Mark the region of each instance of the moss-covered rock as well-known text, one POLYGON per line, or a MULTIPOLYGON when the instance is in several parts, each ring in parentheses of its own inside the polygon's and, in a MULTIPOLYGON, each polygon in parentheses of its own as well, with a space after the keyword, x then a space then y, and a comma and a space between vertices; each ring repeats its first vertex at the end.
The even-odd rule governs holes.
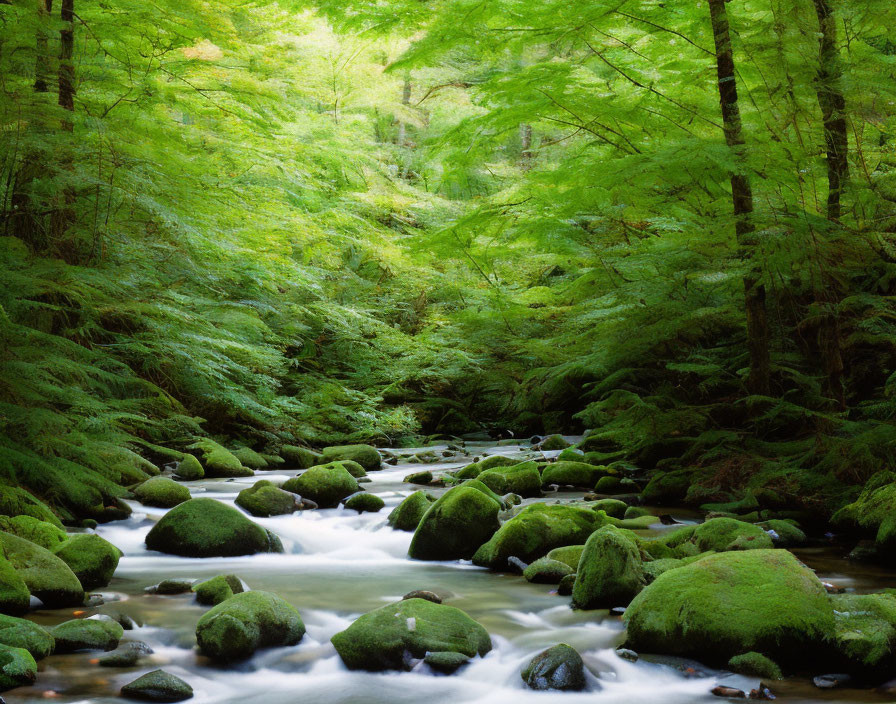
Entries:
POLYGON ((568 644, 558 644, 536 655, 521 672, 521 677, 528 687, 535 690, 581 691, 586 688, 586 681, 584 663, 578 652, 568 644))
POLYGON ((608 515, 615 518, 623 518, 628 507, 622 500, 609 499, 600 499, 590 503, 592 510, 599 511, 603 511, 608 515))
POLYGON ((340 462, 331 462, 327 464, 312 467, 301 474, 288 480, 281 488, 286 491, 298 494, 304 498, 312 500, 321 508, 333 508, 339 505, 340 501, 358 491, 360 487, 357 481, 340 462))
POLYGON ((44 522, 52 524, 61 529, 62 525, 61 521, 46 505, 24 489, 0 482, 0 515, 13 517, 23 515, 30 516, 44 522))
POLYGON ((190 499, 189 489, 169 478, 158 476, 151 478, 134 488, 134 494, 139 501, 145 505, 166 508, 171 508, 190 499))
POLYGON ((560 434, 554 434, 547 437, 540 443, 539 448, 544 451, 556 451, 565 449, 571 447, 571 443, 567 442, 560 434))
POLYGON ((623 515, 624 519, 628 520, 645 517, 652 516, 651 512, 649 510, 639 506, 628 506, 623 515))
POLYGON ((254 472, 250 468, 246 467, 228 450, 213 440, 205 438, 198 440, 186 448, 201 455, 201 460, 206 476, 211 477, 246 477, 253 476, 254 472))
POLYGON ((192 557, 236 556, 265 552, 282 552, 282 546, 277 536, 249 520, 238 510, 210 498, 195 498, 172 509, 161 518, 149 532, 146 538, 146 544, 149 549, 171 554, 192 557))
POLYGON ((564 562, 552 559, 548 557, 543 557, 535 561, 526 567, 522 574, 527 581, 534 583, 553 584, 559 584, 564 577, 575 572, 574 569, 564 562))
POLYGON ((30 605, 30 593, 27 586, 12 564, 4 557, 2 546, 0 546, 0 614, 20 614, 26 612, 30 605))
POLYGON ((63 560, 44 548, 12 534, 0 532, 0 547, 32 595, 38 598, 49 608, 53 608, 82 605, 84 597, 84 591, 77 577, 63 560))
POLYGON ((477 489, 463 485, 451 489, 430 506, 418 524, 408 552, 410 558, 425 560, 444 560, 469 559, 483 543, 489 539, 499 527, 498 514, 502 507, 496 501, 477 489))
POLYGON ((523 460, 512 458, 502 455, 494 455, 484 458, 477 462, 471 463, 454 473, 454 476, 459 479, 474 479, 478 477, 481 472, 496 467, 516 465, 523 462, 523 460))
POLYGON ((455 672, 470 661, 470 657, 462 653, 446 651, 437 651, 433 652, 428 652, 424 658, 424 662, 434 670, 447 674, 451 674, 455 672))
POLYGON ((700 658, 712 663, 721 663, 747 651, 762 652, 782 663, 811 659, 834 630, 833 608, 824 588, 816 576, 786 550, 749 550, 709 555, 688 565, 664 572, 635 598, 626 611, 628 646, 635 650, 700 658))
POLYGON ((32 622, 24 619, 0 615, 0 645, 15 648, 22 648, 28 651, 35 660, 41 660, 53 653, 55 645, 53 637, 44 629, 32 622))
POLYGON ((316 465, 321 464, 322 460, 321 454, 304 447, 293 445, 283 445, 280 450, 281 455, 289 466, 301 469, 306 469, 316 465))
POLYGON ((642 499, 646 504, 663 505, 677 504, 684 501, 691 483, 691 471, 685 469, 668 472, 659 472, 654 474, 641 493, 642 499))
POLYGON ((216 605, 228 599, 236 594, 243 593, 244 590, 242 582, 236 575, 219 575, 210 579, 194 585, 190 588, 195 593, 197 602, 204 605, 216 605))
POLYGON ((507 558, 513 556, 529 563, 545 555, 555 548, 584 543, 590 534, 606 520, 605 514, 565 505, 550 505, 538 503, 526 507, 518 514, 504 523, 491 539, 480 548, 473 557, 474 564, 500 570, 507 569, 507 558))
POLYGON ((64 622, 51 629, 50 633, 55 640, 55 653, 67 653, 84 650, 93 650, 110 651, 116 648, 124 633, 122 626, 117 622, 107 617, 93 617, 82 619, 75 619, 64 622))
POLYGON ((421 659, 431 652, 455 652, 470 657, 483 656, 492 649, 491 640, 486 630, 462 611, 454 607, 434 603, 425 599, 413 598, 394 603, 361 616, 347 629, 334 635, 331 640, 347 668, 374 671, 411 669, 407 656, 421 659))
POLYGON ((36 544, 50 551, 67 540, 69 535, 52 523, 48 523, 27 515, 21 515, 16 517, 0 516, 0 531, 7 532, 36 544))
POLYGON ((177 463, 175 470, 175 476, 179 479, 186 481, 198 480, 204 478, 205 472, 199 460, 194 456, 186 453, 181 460, 177 463))
POLYGON ((250 487, 240 491, 236 498, 235 503, 253 516, 264 517, 289 514, 297 510, 297 501, 295 495, 278 487, 268 480, 261 480, 250 487))
POLYGON ((159 669, 145 674, 122 687, 121 692, 122 697, 155 702, 177 702, 189 699, 193 696, 193 688, 183 680, 171 674, 159 669))
POLYGON ((842 530, 857 530, 869 535, 875 535, 884 521, 896 513, 896 473, 888 470, 882 470, 871 477, 866 483, 857 500, 843 507, 831 517, 831 522, 838 528, 842 530))
POLYGON ((512 505, 509 501, 505 501, 504 497, 500 496, 486 485, 477 479, 472 480, 468 480, 462 483, 462 486, 474 489, 482 493, 497 503, 504 509, 508 508, 512 505))
POLYGON ((556 459, 559 461, 584 461, 585 452, 572 446, 561 451, 556 459))
POLYGON ((33 684, 37 676, 37 666, 32 656, 25 649, 0 646, 0 692, 33 684))
POLYGON ((879 593, 862 595, 854 594, 838 594, 830 596, 836 622, 834 642, 839 658, 839 668, 846 671, 871 677, 890 677, 896 661, 893 645, 896 641, 896 595, 879 593))
POLYGON ((262 455, 248 447, 241 447, 231 451, 231 454, 239 460, 242 465, 254 470, 264 470, 268 468, 268 462, 262 455))
POLYGON ((354 478, 362 478, 367 476, 367 473, 363 466, 357 462, 350 460, 340 460, 338 463, 348 471, 354 478))
POLYGON ((594 487, 594 491, 599 494, 617 494, 625 492, 625 488, 622 487, 622 481, 620 477, 607 475, 599 478, 594 487))
POLYGON ((386 506, 384 500, 380 497, 364 491, 360 491, 350 496, 345 500, 344 505, 347 509, 354 510, 359 513, 366 512, 376 513, 386 506))
POLYGON ((700 552, 714 551, 719 552, 734 550, 761 549, 768 549, 773 547, 773 542, 770 536, 759 526, 730 518, 714 518, 696 527, 693 539, 700 552))
POLYGON ((806 534, 792 521, 787 520, 773 519, 756 524, 768 533, 776 547, 793 547, 803 545, 808 541, 806 534))
POLYGON ((581 609, 610 608, 616 606, 625 606, 645 587, 646 581, 637 540, 632 534, 609 525, 594 532, 588 539, 577 566, 577 576, 572 596, 573 606, 581 609))
POLYGON ((567 461, 559 461, 546 466, 541 477, 543 487, 553 484, 562 485, 570 485, 589 489, 595 486, 598 479, 609 471, 604 467, 581 462, 567 461))
POLYGON ((115 546, 98 535, 89 533, 72 535, 66 542, 56 547, 53 552, 59 558, 66 563, 79 580, 85 591, 94 589, 108 585, 118 565, 122 552, 115 546))
POLYGON ((578 564, 585 547, 583 543, 582 545, 572 545, 553 549, 547 554, 547 558, 562 562, 570 567, 574 573, 577 570, 578 564))
POLYGON ((379 453, 375 447, 363 444, 332 446, 323 448, 321 452, 322 459, 324 463, 342 460, 350 460, 358 463, 368 471, 379 470, 382 466, 382 459, 379 453))
POLYGON ((728 662, 727 666, 730 671, 750 677, 756 677, 766 680, 777 680, 784 679, 780 668, 774 661, 758 652, 753 651, 732 657, 728 662))
POLYGON ((413 493, 407 497, 391 511, 386 522, 395 529, 406 531, 415 531, 425 513, 436 499, 422 490, 413 493))
POLYGON ((217 661, 228 662, 246 659, 260 648, 289 646, 298 643, 304 635, 305 627, 297 610, 278 595, 261 591, 251 591, 238 594, 215 606, 202 617, 197 624, 196 635, 201 652, 217 661))
POLYGON ((408 475, 403 478, 403 483, 408 483, 422 485, 429 485, 433 480, 433 475, 431 471, 425 470, 427 471, 416 472, 408 475))
POLYGON ((524 497, 541 496, 541 476, 534 461, 495 467, 480 472, 477 479, 493 491, 500 495, 514 493, 524 497))

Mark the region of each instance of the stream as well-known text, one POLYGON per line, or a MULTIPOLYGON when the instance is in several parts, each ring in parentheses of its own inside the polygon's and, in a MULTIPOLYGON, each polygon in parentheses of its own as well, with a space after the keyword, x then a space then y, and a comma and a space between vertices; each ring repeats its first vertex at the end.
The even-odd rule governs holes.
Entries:
MULTIPOLYGON (((425 562, 408 560, 406 553, 413 534, 389 528, 386 515, 406 496, 420 487, 401 482, 405 475, 423 469, 451 470, 465 465, 470 459, 453 457, 432 465, 400 464, 369 473, 372 481, 363 487, 385 499, 386 508, 375 514, 336 509, 307 511, 255 521, 281 536, 285 553, 231 558, 192 559, 151 552, 144 547, 145 534, 165 511, 134 504, 130 519, 100 526, 97 532, 125 552, 111 584, 100 591, 106 602, 86 613, 127 614, 142 626, 126 632, 124 640, 143 640, 155 650, 134 668, 116 669, 96 666, 97 652, 53 656, 41 662, 37 684, 3 694, 9 704, 50 699, 62 702, 120 702, 119 688, 144 673, 161 667, 187 681, 196 692, 191 702, 393 704, 425 701, 429 704, 560 702, 588 701, 603 704, 685 704, 723 701, 708 693, 717 683, 749 691, 759 680, 710 669, 696 663, 673 658, 645 657, 632 664, 614 653, 623 638, 622 619, 603 610, 573 611, 552 585, 529 584, 519 575, 493 573, 464 562, 425 562), (421 663, 413 672, 368 673, 348 671, 328 641, 361 614, 397 600, 414 589, 431 590, 484 625, 492 636, 494 650, 451 676, 436 675, 421 663), (235 666, 216 666, 195 651, 195 624, 207 608, 197 604, 192 594, 165 596, 145 593, 145 588, 167 578, 203 579, 226 573, 238 574, 250 588, 275 592, 297 607, 308 629, 298 646, 259 651, 251 660, 235 666), (518 674, 525 663, 544 648, 562 642, 575 646, 593 675, 591 691, 580 693, 534 692, 526 688, 518 674)), ((846 561, 844 546, 824 545, 794 551, 824 579, 850 590, 869 591, 894 584, 891 572, 846 561)), ((770 683, 780 702, 883 702, 889 698, 866 690, 820 690, 804 679, 770 683)), ((238 492, 262 478, 283 482, 298 470, 278 470, 258 472, 254 478, 189 482, 190 492, 232 504, 238 492)), ((528 454, 529 447, 467 442, 470 454, 528 454)), ((30 618, 45 626, 72 618, 72 609, 33 612, 30 618)), ((582 492, 567 492, 527 501, 581 498, 582 492)), ((670 511, 680 521, 695 521, 693 511, 670 511)), ((659 523, 643 534, 670 529, 659 523)), ((440 453, 445 446, 422 448, 440 453)), ((435 495, 446 489, 430 488, 435 495)))

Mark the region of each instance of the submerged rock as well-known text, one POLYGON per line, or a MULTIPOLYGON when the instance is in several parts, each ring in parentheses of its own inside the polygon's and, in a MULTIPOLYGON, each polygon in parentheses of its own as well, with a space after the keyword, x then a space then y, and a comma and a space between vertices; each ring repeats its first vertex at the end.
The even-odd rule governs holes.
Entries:
POLYGON ((84 591, 100 588, 109 584, 122 556, 121 550, 98 535, 94 534, 75 534, 54 550, 54 554, 66 563, 79 580, 84 591))
POLYGON ((0 616, 0 645, 12 648, 21 648, 27 650, 35 660, 42 660, 53 653, 55 646, 54 638, 44 629, 32 622, 24 619, 7 616, 0 616))
POLYGON ((82 605, 84 598, 84 590, 78 578, 64 561, 49 551, 31 542, 8 533, 0 532, 0 547, 8 560, 33 596, 37 597, 49 608, 56 608, 82 605))
POLYGON ((107 617, 93 617, 89 618, 69 620, 51 629, 50 632, 55 640, 55 653, 66 653, 84 650, 96 650, 107 651, 114 650, 117 646, 124 633, 122 626, 117 622, 107 617))
POLYGON ((228 662, 246 659, 259 649, 267 647, 293 646, 301 640, 305 632, 305 627, 297 610, 282 598, 272 593, 260 591, 251 591, 238 594, 215 606, 202 617, 197 624, 196 635, 201 652, 217 661, 228 662))
POLYGON ((536 655, 522 671, 520 676, 529 688, 537 690, 559 690, 580 691, 586 688, 586 680, 582 658, 576 650, 567 644, 558 644, 536 655))
POLYGON ((249 520, 238 510, 210 498, 195 498, 176 507, 164 515, 148 533, 146 543, 148 549, 178 555, 193 557, 235 556, 266 552, 282 552, 282 545, 276 535, 249 520))
POLYGON ((297 507, 297 499, 295 495, 276 486, 271 481, 261 480, 250 487, 240 491, 236 498, 235 503, 252 515, 258 517, 265 517, 289 514, 295 511, 297 507))
POLYGON ((325 447, 321 453, 322 459, 324 463, 342 460, 350 460, 359 464, 367 471, 379 470, 382 466, 382 460, 381 456, 375 447, 363 444, 357 444, 353 445, 349 445, 325 447))
POLYGON ((124 697, 157 702, 179 702, 193 697, 193 688, 183 680, 162 670, 156 670, 143 675, 132 682, 122 687, 120 694, 124 697))
POLYGON ((321 508, 334 508, 338 506, 341 500, 357 492, 360 488, 356 479, 340 462, 330 462, 329 464, 319 465, 312 467, 301 474, 290 479, 281 486, 284 491, 295 493, 313 501, 321 508))
POLYGON ((413 493, 404 499, 388 516, 387 523, 397 530, 410 531, 415 531, 423 516, 436 499, 422 490, 413 493))
POLYGON ((577 576, 572 595, 573 606, 582 609, 607 608, 627 605, 644 587, 646 580, 637 541, 632 534, 609 525, 598 530, 588 538, 577 566, 577 576))
POLYGON ((334 635, 331 640, 342 660, 349 669, 360 669, 372 671, 393 670, 409 670, 413 664, 407 658, 424 658, 428 653, 441 652, 459 653, 471 658, 477 655, 483 656, 492 649, 491 639, 484 628, 459 609, 421 599, 410 599, 394 603, 361 616, 347 629, 334 635))
POLYGON ((422 518, 415 532, 408 553, 411 558, 423 560, 446 560, 469 559, 483 543, 487 541, 499 527, 498 514, 501 508, 498 502, 474 488, 466 486, 452 488, 430 506, 422 518))
POLYGON ((190 499, 189 489, 169 478, 158 476, 149 479, 136 487, 134 493, 138 500, 145 505, 166 508, 171 508, 190 499))

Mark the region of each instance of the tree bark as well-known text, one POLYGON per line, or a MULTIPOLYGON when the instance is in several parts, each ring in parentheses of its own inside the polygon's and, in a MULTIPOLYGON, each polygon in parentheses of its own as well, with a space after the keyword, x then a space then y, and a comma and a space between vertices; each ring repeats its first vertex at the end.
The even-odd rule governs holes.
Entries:
POLYGON ((753 196, 750 181, 743 168, 744 141, 738 98, 734 59, 725 0, 708 0, 715 46, 719 97, 726 143, 735 155, 738 165, 730 174, 732 201, 739 257, 748 267, 743 279, 750 367, 747 385, 750 393, 767 395, 770 391, 770 350, 765 287, 761 279, 761 268, 756 265, 754 227, 751 218, 754 209, 753 196))
POLYGON ((49 48, 49 30, 47 26, 52 16, 52 8, 53 0, 37 0, 38 24, 36 36, 35 69, 35 76, 34 91, 40 93, 45 93, 49 91, 49 79, 51 64, 49 48))
MULTIPOLYGON (((60 19, 63 25, 60 31, 60 52, 58 72, 58 103, 66 112, 60 123, 62 133, 72 133, 74 129, 74 121, 71 115, 74 111, 75 84, 74 51, 74 0, 61 0, 60 19)), ((66 232, 75 221, 75 191, 69 183, 62 187, 60 207, 55 208, 51 215, 51 236, 58 247, 66 232)), ((60 174, 63 179, 69 176, 73 170, 73 142, 69 141, 60 155, 60 174)), ((65 251, 59 251, 68 260, 65 251)))

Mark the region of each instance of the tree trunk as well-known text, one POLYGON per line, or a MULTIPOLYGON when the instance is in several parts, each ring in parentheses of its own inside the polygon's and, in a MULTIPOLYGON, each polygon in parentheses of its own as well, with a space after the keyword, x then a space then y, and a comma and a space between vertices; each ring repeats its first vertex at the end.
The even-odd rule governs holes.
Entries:
POLYGON ((525 123, 520 126, 521 157, 523 170, 529 170, 532 156, 531 146, 532 144, 532 128, 531 124, 525 123))
POLYGON ((743 279, 744 287, 750 369, 747 384, 750 393, 767 395, 770 391, 770 352, 765 287, 761 280, 761 269, 756 265, 754 227, 751 218, 754 207, 750 181, 742 167, 744 142, 737 90, 735 67, 725 0, 708 0, 716 52, 716 63, 720 103, 726 142, 738 160, 738 169, 731 172, 730 177, 737 243, 741 260, 747 264, 748 269, 743 279))
MULTIPOLYGON (((75 71, 73 58, 74 50, 74 0, 62 0, 60 14, 63 25, 60 31, 60 52, 58 72, 58 104, 69 114, 62 118, 60 125, 61 131, 70 133, 74 131, 74 119, 68 115, 74 112, 75 82, 75 71)), ((55 208, 51 216, 51 235, 58 247, 66 232, 75 220, 74 206, 76 193, 70 183, 62 186, 62 202, 60 207, 55 208)), ((68 142, 60 156, 60 176, 64 179, 70 176, 73 169, 72 141, 68 142)), ((65 256, 65 251, 59 253, 65 256)))
MULTIPOLYGON (((409 106, 411 95, 412 87, 409 73, 405 77, 402 93, 402 105, 409 106)), ((399 119, 398 133, 396 142, 399 146, 403 146, 407 140, 407 126, 404 120, 399 119)))
POLYGON ((35 76, 34 91, 40 93, 45 93, 49 91, 49 79, 51 64, 49 45, 50 34, 48 26, 52 16, 52 8, 53 0, 37 0, 38 22, 36 37, 35 70, 35 76))

